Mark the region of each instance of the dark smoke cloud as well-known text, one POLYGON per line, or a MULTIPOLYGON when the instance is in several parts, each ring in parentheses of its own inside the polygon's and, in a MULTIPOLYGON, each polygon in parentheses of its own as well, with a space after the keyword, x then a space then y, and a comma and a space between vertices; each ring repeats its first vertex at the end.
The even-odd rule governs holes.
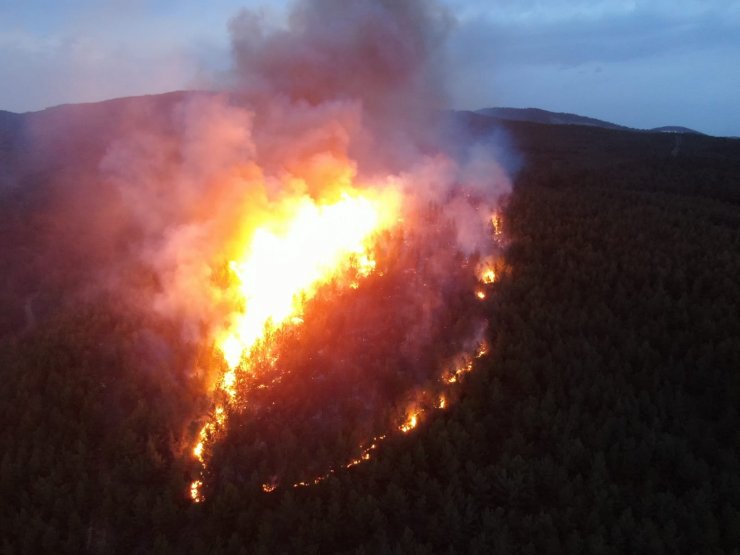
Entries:
POLYGON ((452 16, 435 2, 424 0, 301 0, 294 5, 286 29, 265 29, 259 15, 245 9, 231 21, 236 74, 241 90, 260 95, 281 95, 296 101, 305 101, 314 105, 333 100, 350 100, 362 102, 365 109, 373 116, 391 113, 398 115, 445 107, 446 100, 440 67, 443 58, 442 47, 452 23, 452 16))
POLYGON ((398 165, 419 155, 418 149, 428 150, 434 142, 435 125, 442 109, 447 108, 445 42, 454 22, 450 13, 436 2, 421 0, 302 0, 295 3, 286 28, 268 28, 258 13, 244 10, 231 21, 235 65, 234 80, 238 89, 253 100, 283 98, 294 104, 306 103, 313 106, 339 101, 357 103, 365 132, 354 141, 352 154, 374 169, 382 153, 385 171, 390 161, 398 165))

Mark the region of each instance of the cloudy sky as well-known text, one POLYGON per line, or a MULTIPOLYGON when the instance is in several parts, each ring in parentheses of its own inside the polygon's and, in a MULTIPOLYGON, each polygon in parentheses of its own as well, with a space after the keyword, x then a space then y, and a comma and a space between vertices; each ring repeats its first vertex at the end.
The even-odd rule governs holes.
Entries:
MULTIPOLYGON (((456 108, 474 109, 491 106, 535 107, 582 114, 640 128, 682 124, 710 134, 740 136, 740 0, 442 0, 458 18, 450 43, 453 73, 448 79, 456 108)), ((241 7, 268 6, 277 19, 286 1, 245 0, 0 0, 0 110, 27 111, 67 102, 77 102, 203 86, 213 72, 226 69, 229 63, 228 19, 241 7)))

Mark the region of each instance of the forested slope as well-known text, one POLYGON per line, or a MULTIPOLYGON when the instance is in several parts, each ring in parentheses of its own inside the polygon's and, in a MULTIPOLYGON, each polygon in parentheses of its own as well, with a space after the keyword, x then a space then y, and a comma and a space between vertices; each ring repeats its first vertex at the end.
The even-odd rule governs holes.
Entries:
POLYGON ((183 382, 154 371, 157 360, 143 365, 133 356, 141 328, 157 325, 103 304, 67 307, 28 330, 5 334, 1 349, 0 528, 5 553, 215 553, 678 553, 732 553, 740 544, 740 254, 738 141, 711 146, 704 137, 687 138, 675 156, 675 137, 520 124, 508 127, 512 142, 523 154, 524 164, 506 212, 507 266, 485 306, 491 323, 491 351, 464 380, 460 402, 422 423, 416 432, 385 441, 371 460, 307 489, 279 488, 270 494, 224 485, 219 495, 193 505, 184 494, 190 471, 173 450, 170 430, 176 414, 195 403, 183 382))

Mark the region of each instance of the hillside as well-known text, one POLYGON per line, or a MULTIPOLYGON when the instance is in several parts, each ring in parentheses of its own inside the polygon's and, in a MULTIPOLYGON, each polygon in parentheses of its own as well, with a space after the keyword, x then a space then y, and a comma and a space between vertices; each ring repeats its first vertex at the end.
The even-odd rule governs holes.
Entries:
POLYGON ((692 129, 681 126, 665 126, 652 129, 649 131, 656 132, 672 133, 693 134, 698 134, 700 133, 692 129))
MULTIPOLYGON (((188 390, 185 374, 162 371, 207 362, 207 354, 187 352, 177 331, 117 301, 68 293, 89 284, 92 266, 126 254, 126 244, 96 245, 88 236, 89 222, 112 218, 100 210, 104 189, 94 180, 79 190, 73 187, 96 173, 101 157, 121 127, 154 117, 183 93, 166 96, 58 108, 20 116, 0 112, 0 145, 6 184, 0 193, 0 314, 0 416, 5 424, 0 440, 0 540, 6 553, 732 553, 740 543, 740 201, 740 140, 689 134, 649 133, 595 126, 506 121, 480 113, 453 113, 446 124, 508 154, 518 168, 504 218, 507 246, 500 274, 482 308, 489 320, 490 353, 461 381, 459 402, 420 424, 416 433, 391 437, 365 463, 336 473, 316 486, 262 492, 244 469, 244 461, 264 451, 264 442, 239 442, 250 422, 222 446, 218 494, 195 505, 182 492, 190 471, 173 444, 178 415, 201 401, 188 390), (62 220, 51 217, 57 198, 79 194, 79 209, 62 220), (62 248, 68 235, 75 249, 62 248)), ((351 338, 355 348, 343 363, 349 370, 366 363, 387 371, 360 338, 351 338)), ((265 429, 286 442, 274 457, 312 457, 313 452, 297 452, 290 431, 265 429)), ((351 316, 324 319, 320 309, 317 316, 330 333, 342 329, 351 316)), ((370 337, 383 324, 361 318, 370 337)), ((337 364, 320 352, 317 365, 337 364)), ((450 330, 468 318, 443 323, 450 330)), ((328 455, 322 444, 315 458, 328 455)), ((357 310, 372 313, 368 302, 357 310)))
MULTIPOLYGON (((686 158, 713 159, 737 159, 737 140, 704 136, 684 127, 666 127, 647 131, 641 136, 631 129, 611 123, 572 114, 561 114, 535 109, 490 108, 472 112, 452 112, 449 118, 453 133, 461 128, 480 138, 502 129, 510 130, 517 141, 515 146, 516 154, 538 166, 540 162, 566 166, 578 160, 594 166, 603 159, 610 164, 616 161, 660 157, 667 153, 686 158), (601 133, 601 129, 619 132, 608 134, 601 133), (542 154, 547 160, 539 160, 542 154)), ((175 92, 167 94, 125 98, 96 103, 58 106, 37 112, 18 114, 0 111, 0 159, 5 182, 28 188, 51 172, 95 173, 106 150, 117 135, 141 121, 158 121, 177 102, 186 97, 212 94, 204 92, 175 92), (65 162, 72 158, 76 161, 73 165, 65 162)))
POLYGON ((489 108, 478 110, 475 113, 508 121, 522 121, 526 122, 556 125, 580 125, 598 127, 608 129, 629 129, 623 126, 597 119, 569 113, 558 113, 536 108, 509 108, 502 107, 498 108, 489 108))
POLYGON ((571 179, 577 183, 602 181, 607 173, 613 186, 679 192, 683 194, 705 195, 733 202, 740 202, 740 190, 736 177, 740 168, 740 140, 732 138, 720 138, 697 134, 680 134, 603 129, 598 127, 577 125, 553 125, 514 121, 502 121, 497 118, 468 112, 460 112, 456 117, 454 125, 460 125, 480 140, 496 136, 505 130, 513 153, 522 157, 524 166, 520 179, 529 179, 533 176, 552 185, 559 184, 566 186, 571 179))
POLYGON ((122 132, 137 121, 147 120, 160 121, 163 114, 186 95, 193 96, 200 93, 175 92, 159 95, 123 98, 94 103, 62 105, 35 112, 19 114, 0 111, 0 160, 4 162, 2 166, 9 169, 14 184, 21 187, 32 187, 37 180, 50 181, 42 176, 52 172, 95 172, 106 150, 122 132))
MULTIPOLYGON (((569 113, 560 113, 534 108, 512 108, 499 107, 495 108, 488 108, 475 111, 476 114, 492 117, 507 121, 517 121, 555 125, 576 125, 596 127, 607 129, 613 129, 630 130, 630 128, 594 118, 587 117, 569 113)), ((652 129, 647 129, 642 131, 655 132, 701 134, 696 131, 685 127, 677 126, 666 126, 652 129)))

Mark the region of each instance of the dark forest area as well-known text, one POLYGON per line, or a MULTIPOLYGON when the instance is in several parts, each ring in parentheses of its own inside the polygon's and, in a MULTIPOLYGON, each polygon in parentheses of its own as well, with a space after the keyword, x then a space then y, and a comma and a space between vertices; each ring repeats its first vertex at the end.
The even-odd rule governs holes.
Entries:
MULTIPOLYGON (((191 469, 173 446, 178 413, 199 403, 181 378, 151 371, 158 361, 141 365, 136 355, 142 328, 158 325, 107 300, 64 302, 64 288, 85 279, 86 266, 111 253, 93 252, 89 257, 67 258, 39 247, 40 235, 55 232, 35 211, 54 196, 43 188, 47 172, 62 172, 67 183, 75 180, 75 171, 40 165, 23 176, 21 188, 3 189, 0 201, 2 264, 0 327, 0 550, 4 553, 528 553, 738 553, 740 541, 740 140, 502 121, 475 114, 455 116, 478 137, 504 132, 522 164, 503 218, 508 242, 502 271, 483 307, 489 322, 490 353, 462 378, 457 402, 420 423, 415 433, 389 437, 366 463, 337 472, 316 486, 271 491, 246 486, 225 455, 217 494, 196 505, 185 495, 191 469)), ((15 120, 2 128, 0 156, 9 175, 27 154, 13 137, 15 120)), ((374 353, 367 351, 365 364, 376 364, 374 353)))

